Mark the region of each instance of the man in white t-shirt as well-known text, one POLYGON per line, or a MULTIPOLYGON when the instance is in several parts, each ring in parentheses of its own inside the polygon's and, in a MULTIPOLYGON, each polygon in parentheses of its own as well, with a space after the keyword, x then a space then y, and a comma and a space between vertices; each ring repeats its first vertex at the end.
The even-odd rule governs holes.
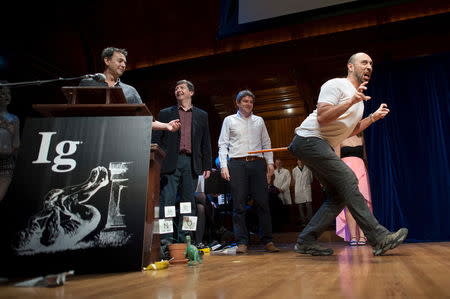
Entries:
POLYGON ((372 74, 372 60, 366 53, 357 53, 351 56, 347 64, 348 72, 347 77, 331 79, 322 85, 317 105, 317 109, 312 112, 295 131, 296 135, 288 149, 309 168, 325 187, 331 196, 323 204, 305 228, 299 235, 295 247, 295 251, 302 254, 321 255, 332 255, 334 250, 322 246, 317 243, 317 239, 321 234, 333 221, 343 208, 347 206, 358 224, 364 232, 373 250, 373 255, 381 255, 387 251, 396 247, 406 238, 408 230, 403 228, 394 233, 389 232, 386 228, 379 224, 368 208, 363 195, 359 192, 357 179, 352 171, 335 153, 333 149, 348 137, 359 133, 376 121, 385 117, 390 112, 386 104, 382 103, 375 112, 363 119, 364 106, 363 102, 371 99, 365 95, 366 86, 372 74))
POLYGON ((277 196, 282 200, 283 204, 288 205, 292 204, 290 190, 291 178, 290 173, 287 169, 283 168, 283 165, 281 159, 276 159, 275 162, 276 169, 274 172, 274 179, 273 184, 280 192, 277 196))

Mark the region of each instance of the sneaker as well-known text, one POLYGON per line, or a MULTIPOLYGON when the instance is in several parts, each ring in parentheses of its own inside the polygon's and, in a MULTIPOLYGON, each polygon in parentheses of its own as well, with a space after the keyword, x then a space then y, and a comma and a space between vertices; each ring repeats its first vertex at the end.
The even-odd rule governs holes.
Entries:
POLYGON ((271 253, 278 252, 281 250, 275 246, 273 242, 270 242, 268 243, 264 246, 266 251, 271 253))
POLYGON ((400 228, 397 232, 393 233, 389 233, 379 244, 375 245, 373 249, 373 253, 375 256, 379 256, 384 254, 387 251, 395 248, 402 243, 405 239, 408 233, 408 229, 404 228, 400 228))
POLYGON ((247 245, 243 244, 239 244, 237 247, 236 252, 238 254, 247 254, 248 252, 247 245))
POLYGON ((325 256, 332 255, 334 251, 332 250, 334 249, 324 247, 320 245, 316 242, 303 242, 299 243, 297 242, 294 247, 294 251, 301 254, 309 254, 313 256, 325 256))

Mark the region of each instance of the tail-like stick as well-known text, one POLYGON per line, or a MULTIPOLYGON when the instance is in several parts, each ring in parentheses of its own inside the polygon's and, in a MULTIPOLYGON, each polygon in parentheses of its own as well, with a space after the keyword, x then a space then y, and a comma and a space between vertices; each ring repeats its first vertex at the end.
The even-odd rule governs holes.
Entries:
POLYGON ((287 151, 288 149, 288 147, 280 147, 282 148, 277 148, 267 149, 255 151, 249 151, 248 154, 253 154, 269 152, 283 151, 287 151))

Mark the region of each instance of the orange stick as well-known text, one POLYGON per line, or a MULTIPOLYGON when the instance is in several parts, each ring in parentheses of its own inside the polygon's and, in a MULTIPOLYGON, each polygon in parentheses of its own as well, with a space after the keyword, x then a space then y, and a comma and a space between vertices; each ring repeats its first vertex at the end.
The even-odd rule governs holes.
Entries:
POLYGON ((288 149, 288 147, 283 147, 281 148, 276 148, 261 150, 255 151, 251 151, 247 153, 249 154, 263 153, 268 152, 283 151, 287 151, 288 149))

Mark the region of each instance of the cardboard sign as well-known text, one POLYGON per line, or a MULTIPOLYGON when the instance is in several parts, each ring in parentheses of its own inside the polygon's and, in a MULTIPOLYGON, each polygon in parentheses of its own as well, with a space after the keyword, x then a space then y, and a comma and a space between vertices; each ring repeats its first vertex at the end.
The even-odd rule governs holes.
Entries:
POLYGON ((173 233, 173 223, 172 219, 160 219, 158 220, 159 224, 159 234, 173 233))
POLYGON ((175 206, 168 206, 164 207, 164 217, 167 218, 172 218, 176 216, 176 211, 175 206))
POLYGON ((180 214, 190 214, 192 210, 191 203, 189 202, 180 202, 180 214))
POLYGON ((182 229, 182 230, 187 231, 196 231, 197 225, 197 216, 183 216, 182 229))

